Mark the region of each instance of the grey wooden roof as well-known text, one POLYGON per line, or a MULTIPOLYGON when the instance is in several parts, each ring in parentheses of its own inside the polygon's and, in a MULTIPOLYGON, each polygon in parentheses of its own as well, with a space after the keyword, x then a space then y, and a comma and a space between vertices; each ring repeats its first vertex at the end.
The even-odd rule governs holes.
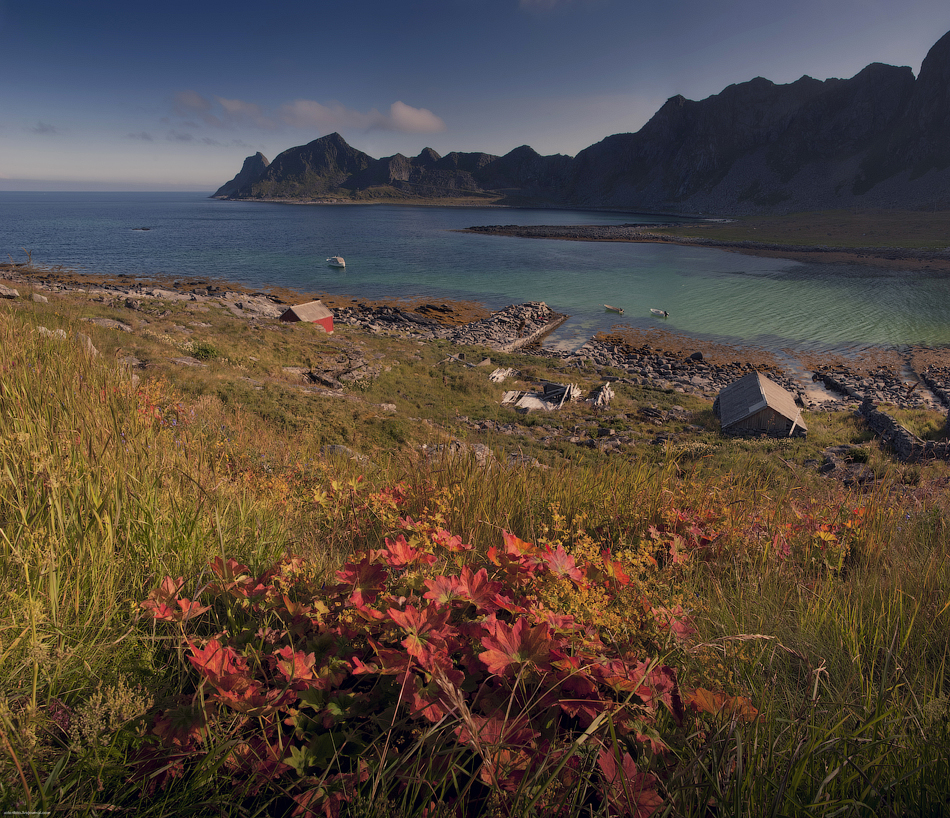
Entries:
POLYGON ((291 315, 296 316, 297 320, 304 322, 312 322, 333 316, 333 313, 320 300, 317 300, 290 307, 283 315, 284 320, 291 315))
POLYGON ((725 429, 750 417, 767 407, 794 421, 796 426, 807 430, 798 407, 791 393, 758 372, 752 372, 723 388, 718 396, 721 426, 725 429))

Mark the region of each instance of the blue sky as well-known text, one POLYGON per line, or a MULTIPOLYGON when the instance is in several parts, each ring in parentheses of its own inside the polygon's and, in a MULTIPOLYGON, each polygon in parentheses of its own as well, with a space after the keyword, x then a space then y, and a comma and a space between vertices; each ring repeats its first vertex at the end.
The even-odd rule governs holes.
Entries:
POLYGON ((671 95, 701 99, 759 75, 786 84, 805 74, 821 79, 852 76, 872 61, 911 66, 916 73, 929 48, 950 28, 948 0, 657 0, 649 4, 633 0, 328 0, 258 2, 203 0, 151 3, 62 0, 0 0, 0 190, 214 190, 237 173, 245 157, 260 150, 269 160, 286 149, 338 130, 351 145, 374 156, 415 155, 427 145, 442 154, 455 150, 503 154, 525 143, 544 154, 573 154, 610 134, 638 130, 671 95))

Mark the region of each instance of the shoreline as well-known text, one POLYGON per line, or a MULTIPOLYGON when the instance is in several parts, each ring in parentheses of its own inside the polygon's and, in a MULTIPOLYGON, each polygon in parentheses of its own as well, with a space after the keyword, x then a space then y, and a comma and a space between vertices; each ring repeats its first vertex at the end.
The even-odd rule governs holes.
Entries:
POLYGON ((569 351, 543 347, 543 337, 568 317, 552 312, 543 302, 530 302, 493 311, 475 302, 415 298, 359 299, 275 288, 263 291, 215 279, 82 274, 66 269, 29 268, 21 264, 0 264, 0 283, 29 286, 34 292, 72 292, 96 301, 108 300, 116 308, 138 309, 137 300, 215 302, 243 320, 277 319, 288 306, 319 298, 333 311, 337 324, 377 335, 401 335, 419 340, 446 340, 462 348, 472 346, 562 360, 566 364, 626 371, 620 382, 637 383, 712 397, 721 387, 750 369, 761 370, 801 397, 806 408, 853 409, 856 398, 867 395, 880 402, 895 402, 902 406, 950 405, 950 347, 875 347, 857 351, 856 355, 805 356, 790 350, 768 350, 754 345, 718 344, 660 328, 640 329, 619 325, 609 332, 596 334, 577 349, 569 351), (664 369, 654 368, 661 359, 664 369), (929 391, 934 400, 923 397, 929 391))
POLYGON ((486 235, 576 241, 643 243, 661 243, 705 247, 756 256, 822 263, 850 263, 891 268, 906 268, 950 273, 950 252, 894 247, 846 247, 815 245, 792 245, 743 241, 729 241, 697 237, 669 235, 652 232, 634 224, 623 225, 535 226, 501 225, 474 226, 458 231, 486 235))

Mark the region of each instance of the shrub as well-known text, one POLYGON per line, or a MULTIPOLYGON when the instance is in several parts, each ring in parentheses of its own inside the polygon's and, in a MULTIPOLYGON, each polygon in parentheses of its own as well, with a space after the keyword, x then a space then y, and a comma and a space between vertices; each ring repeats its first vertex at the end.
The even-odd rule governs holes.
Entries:
POLYGON ((294 815, 336 814, 344 802, 394 803, 413 813, 437 803, 475 815, 488 803, 510 815, 554 811, 569 801, 577 811, 585 804, 611 814, 648 815, 662 803, 660 775, 669 741, 700 712, 731 706, 753 715, 749 703, 705 690, 684 692, 673 666, 638 649, 645 632, 655 641, 688 639, 693 627, 681 609, 654 608, 640 597, 634 606, 624 594, 633 584, 622 563, 605 552, 588 564, 578 564, 562 547, 536 546, 505 532, 502 546, 489 549, 488 565, 477 570, 465 563, 471 547, 447 532, 403 518, 405 534, 385 539, 385 547, 358 553, 328 585, 311 578, 303 561, 291 557, 256 578, 245 565, 218 558, 210 566, 215 577, 198 600, 184 596, 184 580, 167 578, 142 605, 157 621, 169 623, 191 668, 191 687, 155 715, 147 742, 133 764, 134 777, 149 794, 183 775, 215 765, 247 794, 264 794, 273 785, 293 801, 294 815), (598 593, 607 607, 620 599, 637 638, 613 639, 595 620, 567 614, 542 603, 566 583, 578 594, 598 593))

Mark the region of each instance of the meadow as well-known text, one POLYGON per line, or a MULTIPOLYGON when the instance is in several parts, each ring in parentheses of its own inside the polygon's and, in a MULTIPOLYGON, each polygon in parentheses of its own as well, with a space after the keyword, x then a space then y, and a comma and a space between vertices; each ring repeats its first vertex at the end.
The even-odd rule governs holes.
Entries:
MULTIPOLYGON (((60 293, 45 303, 6 300, 0 310, 0 685, 0 802, 4 810, 96 815, 509 816, 943 815, 950 796, 948 464, 898 464, 849 413, 807 414, 807 440, 722 439, 707 400, 623 384, 608 411, 575 406, 543 418, 503 408, 485 370, 445 361, 454 350, 441 343, 237 319, 222 310, 123 306, 60 293), (373 372, 336 394, 302 384, 300 373, 359 356, 373 372), (874 479, 849 485, 816 469, 823 447, 851 443, 874 479), (623 428, 631 442, 618 452, 597 447, 598 428, 623 428), (128 334, 87 322, 90 317, 119 318, 134 327, 128 334), (172 363, 185 353, 205 366, 172 363), (592 445, 568 443, 567 429, 592 445)), ((494 364, 517 368, 524 384, 568 376, 554 359, 490 353, 494 364)), ((569 373, 586 388, 616 374, 587 369, 569 373)), ((931 435, 945 434, 935 412, 912 420, 931 435)))

